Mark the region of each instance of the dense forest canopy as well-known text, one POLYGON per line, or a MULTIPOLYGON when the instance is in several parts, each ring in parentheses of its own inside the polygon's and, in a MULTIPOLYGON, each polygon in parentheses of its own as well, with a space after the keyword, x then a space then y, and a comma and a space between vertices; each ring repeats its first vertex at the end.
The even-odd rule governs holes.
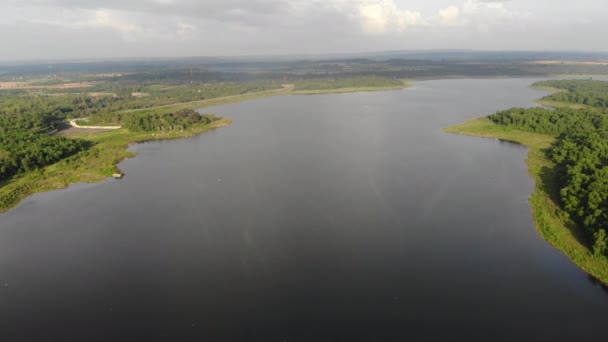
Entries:
POLYGON ((97 111, 99 106, 95 104, 96 100, 84 95, 71 95, 58 97, 8 96, 0 96, 0 182, 14 175, 31 171, 56 162, 85 149, 87 145, 85 141, 50 135, 60 122, 71 116, 89 115, 97 111))
MULTIPOLYGON (((589 236, 594 239, 594 252, 598 254, 606 254, 608 222, 608 109, 605 109, 602 101, 587 101, 592 107, 581 109, 568 109, 562 108, 554 110, 539 108, 522 109, 518 108, 497 112, 489 117, 494 123, 536 133, 547 134, 559 137, 548 152, 548 156, 557 166, 561 175, 559 187, 562 205, 566 212, 585 229, 589 236)), ((595 99, 608 98, 608 83, 597 81, 553 81, 541 83, 544 86, 558 87, 568 90, 569 97, 564 97, 562 101, 576 101, 581 98, 591 98, 595 99), (604 89, 603 93, 597 89, 604 89)))
POLYGON ((183 109, 172 113, 130 114, 124 122, 125 127, 133 131, 149 131, 182 130, 187 129, 197 124, 208 124, 219 119, 215 115, 211 114, 200 115, 199 113, 191 109, 183 109))
POLYGON ((0 182, 16 174, 27 172, 52 164, 62 159, 72 155, 85 149, 87 144, 84 140, 70 139, 59 136, 52 136, 45 134, 30 133, 25 131, 8 132, 0 134, 0 182))
POLYGON ((608 106, 608 82, 593 80, 553 80, 549 81, 536 82, 533 86, 540 87, 554 88, 564 90, 547 96, 543 98, 545 100, 581 104, 592 107, 607 108, 608 106))

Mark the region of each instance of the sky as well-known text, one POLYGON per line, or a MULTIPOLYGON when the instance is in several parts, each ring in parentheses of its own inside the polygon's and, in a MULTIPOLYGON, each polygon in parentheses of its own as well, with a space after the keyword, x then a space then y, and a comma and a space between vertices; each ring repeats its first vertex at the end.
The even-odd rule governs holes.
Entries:
POLYGON ((603 43, 608 35, 608 26, 605 21, 608 4, 606 0, 307 0, 0 0, 0 60, 86 58, 273 55, 342 53, 399 50, 471 49, 476 50, 563 50, 606 51, 608 47, 603 43))

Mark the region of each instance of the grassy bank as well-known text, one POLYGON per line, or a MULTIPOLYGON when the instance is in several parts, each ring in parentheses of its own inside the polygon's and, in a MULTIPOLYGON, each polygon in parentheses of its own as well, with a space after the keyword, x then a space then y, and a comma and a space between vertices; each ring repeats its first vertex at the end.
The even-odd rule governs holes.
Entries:
POLYGON ((373 87, 369 86, 365 87, 350 87, 327 89, 296 90, 293 85, 287 86, 283 88, 274 90, 216 98, 212 99, 188 102, 131 110, 121 111, 124 113, 150 112, 169 112, 184 109, 189 109, 194 108, 199 109, 207 107, 216 106, 231 103, 264 98, 280 95, 303 95, 326 94, 376 91, 397 90, 411 87, 410 83, 403 81, 402 85, 383 86, 373 87))
POLYGON ((305 95, 324 94, 341 93, 362 92, 379 91, 396 90, 403 89, 411 87, 410 83, 404 82, 404 84, 399 86, 393 86, 371 87, 351 87, 331 89, 302 90, 295 90, 291 91, 291 94, 298 95, 305 95))
POLYGON ((531 176, 535 179, 535 190, 530 199, 531 206, 537 229, 546 240, 569 257, 572 261, 582 269, 605 284, 608 284, 608 258, 601 256, 594 256, 588 247, 589 243, 581 233, 576 224, 569 219, 567 214, 559 207, 559 199, 558 176, 554 165, 546 156, 546 150, 556 138, 546 135, 530 133, 494 124, 486 117, 469 121, 463 124, 443 129, 447 132, 478 137, 500 139, 519 143, 530 147, 527 162, 531 176))
POLYGON ((155 111, 166 112, 171 112, 183 109, 197 109, 231 103, 263 98, 279 95, 285 95, 291 92, 292 87, 283 87, 283 88, 266 91, 229 96, 197 101, 184 102, 172 104, 139 109, 127 110, 121 111, 124 113, 149 112, 155 111))
POLYGON ((19 177, 14 178, 0 185, 0 212, 4 212, 15 206, 27 197, 35 193, 65 188, 74 183, 83 182, 97 182, 102 181, 119 171, 116 165, 121 161, 136 155, 126 149, 129 144, 147 141, 190 137, 211 129, 227 126, 231 123, 231 119, 221 119, 208 125, 200 125, 187 130, 162 133, 158 132, 132 132, 126 129, 121 129, 100 133, 95 133, 73 136, 73 138, 78 138, 90 141, 94 144, 90 149, 65 159, 57 163, 19 177))
MULTIPOLYGON (((4 212, 15 206, 27 197, 35 193, 65 188, 74 183, 83 182, 96 182, 103 181, 118 171, 116 165, 123 159, 133 157, 133 153, 126 150, 129 144, 153 140, 172 139, 187 137, 195 135, 210 129, 225 126, 231 123, 230 119, 222 119, 207 125, 202 125, 183 131, 161 132, 133 132, 125 128, 118 129, 106 132, 74 135, 69 138, 78 138, 92 142, 93 146, 88 150, 41 169, 11 179, 0 184, 0 213, 4 212)), ((133 110, 122 111, 122 113, 135 113, 143 115, 158 113, 170 113, 184 109, 195 109, 280 95, 299 94, 315 94, 389 90, 400 89, 409 87, 408 82, 401 82, 400 86, 358 87, 294 91, 294 85, 285 85, 279 89, 216 98, 206 100, 192 101, 133 110)), ((102 125, 103 123, 92 124, 85 121, 77 121, 85 125, 102 125)))

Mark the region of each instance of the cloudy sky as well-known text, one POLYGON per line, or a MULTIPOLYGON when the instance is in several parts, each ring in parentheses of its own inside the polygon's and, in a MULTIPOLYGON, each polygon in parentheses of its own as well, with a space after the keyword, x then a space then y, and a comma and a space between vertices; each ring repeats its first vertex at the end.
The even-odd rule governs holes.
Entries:
POLYGON ((506 50, 608 50, 604 42, 608 32, 605 16, 608 9, 607 0, 307 0, 0 0, 0 59, 84 58, 181 56, 196 56, 362 52, 386 50, 451 49, 506 50))

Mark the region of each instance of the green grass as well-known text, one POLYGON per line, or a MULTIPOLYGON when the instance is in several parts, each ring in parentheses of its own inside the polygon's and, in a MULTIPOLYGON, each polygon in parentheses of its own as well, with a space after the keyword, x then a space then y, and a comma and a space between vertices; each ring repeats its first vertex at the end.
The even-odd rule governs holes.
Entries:
POLYGON ((377 91, 396 90, 409 88, 411 84, 403 82, 405 83, 400 86, 393 86, 371 87, 352 87, 342 88, 328 89, 306 90, 293 90, 290 94, 299 95, 304 95, 325 94, 340 93, 363 92, 377 91))
POLYGON ((553 108, 562 108, 579 109, 588 108, 589 106, 582 104, 578 104, 565 102, 539 99, 541 100, 536 100, 535 103, 545 106, 553 108))
POLYGON ((231 119, 221 119, 208 125, 200 125, 184 131, 165 132, 131 132, 125 128, 101 133, 95 133, 73 136, 71 138, 78 138, 90 141, 94 144, 90 149, 39 170, 10 180, 0 184, 0 213, 7 211, 18 204, 25 198, 35 193, 65 188, 74 183, 83 182, 97 182, 105 180, 113 174, 119 172, 116 165, 122 160, 136 156, 133 152, 126 150, 129 144, 153 140, 173 139, 193 136, 211 129, 225 126, 231 123, 231 119))
POLYGON ((495 124, 485 117, 472 120, 465 123, 444 129, 445 132, 485 138, 492 138, 516 142, 530 147, 527 162, 531 176, 535 179, 535 190, 530 199, 531 206, 536 226, 540 234, 550 243, 565 254, 577 265, 582 269, 605 284, 608 284, 608 258, 603 256, 595 257, 589 247, 589 243, 579 228, 559 206, 559 191, 556 166, 546 156, 546 151, 556 138, 546 135, 525 132, 495 124))

